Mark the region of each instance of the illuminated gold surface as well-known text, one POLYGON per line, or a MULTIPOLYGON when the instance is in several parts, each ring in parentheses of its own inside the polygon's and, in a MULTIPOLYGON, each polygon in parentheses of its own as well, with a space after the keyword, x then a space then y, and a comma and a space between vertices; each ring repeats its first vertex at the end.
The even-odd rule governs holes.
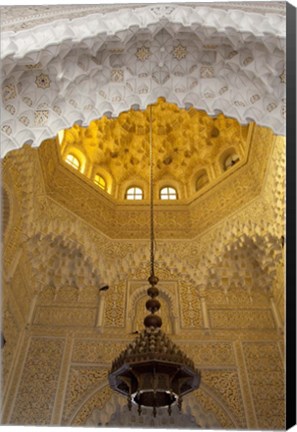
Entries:
MULTIPOLYGON (((168 103, 163 99, 159 99, 152 109, 152 129, 154 153, 154 177, 156 182, 166 180, 168 184, 178 182, 180 187, 179 198, 185 198, 192 192, 188 190, 189 179, 203 169, 207 171, 210 181, 221 176, 224 152, 231 148, 241 160, 245 159, 248 147, 248 126, 241 126, 235 119, 226 118, 222 113, 215 118, 209 117, 206 113, 192 108, 188 110, 178 108, 176 105, 168 103)), ((81 172, 92 181, 96 174, 108 171, 111 177, 108 191, 116 198, 120 198, 117 193, 118 187, 132 178, 136 181, 148 182, 149 171, 148 167, 149 149, 149 107, 144 111, 137 111, 131 110, 122 114, 116 119, 103 118, 92 122, 86 128, 76 125, 65 131, 60 145, 62 158, 66 159, 67 155, 72 154, 80 160, 81 172)), ((59 142, 63 134, 59 134, 59 142)))

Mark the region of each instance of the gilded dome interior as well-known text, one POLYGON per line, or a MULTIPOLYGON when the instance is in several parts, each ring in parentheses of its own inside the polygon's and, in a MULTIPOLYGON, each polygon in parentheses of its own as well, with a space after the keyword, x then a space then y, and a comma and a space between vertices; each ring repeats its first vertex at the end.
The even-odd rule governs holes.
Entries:
MULTIPOLYGON (((160 197, 158 191, 164 185, 178 189, 178 199, 184 200, 195 197, 197 192, 216 181, 223 179, 225 172, 230 168, 234 170, 246 161, 249 147, 249 125, 240 125, 237 121, 221 114, 212 118, 204 112, 193 108, 182 109, 160 98, 152 107, 152 119, 151 123, 153 147, 154 180, 156 187, 156 198, 160 197)), ((134 109, 122 113, 116 118, 103 117, 90 123, 88 127, 76 126, 59 133, 60 152, 62 160, 74 157, 78 166, 72 163, 72 167, 77 169, 83 176, 96 183, 96 176, 105 179, 100 186, 116 200, 125 199, 125 192, 129 185, 138 186, 145 189, 144 199, 148 199, 150 115, 148 107, 145 111, 134 109)))

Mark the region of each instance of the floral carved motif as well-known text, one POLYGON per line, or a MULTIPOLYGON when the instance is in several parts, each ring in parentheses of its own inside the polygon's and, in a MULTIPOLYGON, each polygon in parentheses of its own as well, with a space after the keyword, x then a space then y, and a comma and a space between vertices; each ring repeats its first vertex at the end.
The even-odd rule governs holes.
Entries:
POLYGON ((138 48, 135 55, 136 55, 137 59, 142 62, 146 61, 152 54, 150 50, 150 48, 143 46, 139 48, 138 48))
POLYGON ((42 73, 40 75, 36 76, 35 83, 38 88, 46 89, 50 87, 51 81, 49 78, 50 77, 46 74, 42 73))

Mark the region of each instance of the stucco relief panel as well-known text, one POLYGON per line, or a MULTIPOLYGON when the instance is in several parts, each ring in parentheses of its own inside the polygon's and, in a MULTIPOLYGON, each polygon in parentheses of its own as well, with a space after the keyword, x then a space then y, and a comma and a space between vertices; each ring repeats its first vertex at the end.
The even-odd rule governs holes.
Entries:
POLYGON ((43 326, 77 326, 90 327, 95 326, 95 322, 97 313, 97 308, 70 307, 52 306, 37 306, 34 317, 33 321, 34 325, 43 326))
POLYGON ((214 414, 219 423, 222 428, 231 429, 238 427, 235 422, 222 406, 214 401, 213 397, 208 394, 205 390, 200 389, 194 393, 194 396, 197 401, 202 407, 206 412, 210 412, 214 414))
POLYGON ((104 311, 104 326, 109 327, 125 327, 125 317, 126 295, 126 284, 124 281, 113 286, 109 293, 110 294, 106 297, 106 301, 104 311))
POLYGON ((6 342, 2 351, 2 360, 1 364, 2 368, 3 390, 7 381, 8 375, 10 370, 14 363, 12 363, 17 346, 20 334, 20 326, 16 318, 15 313, 12 309, 10 303, 10 299, 5 299, 6 306, 2 305, 3 309, 2 312, 2 331, 6 342))
POLYGON ((203 383, 215 394, 222 399, 222 401, 229 409, 236 420, 238 427, 242 428, 246 428, 246 422, 244 410, 244 406, 241 392, 240 387, 238 374, 236 370, 211 370, 203 369, 203 383))
POLYGON ((87 420, 95 407, 99 409, 103 409, 105 405, 111 398, 113 394, 112 390, 107 386, 105 386, 98 391, 93 394, 83 405, 75 415, 71 421, 71 425, 76 426, 84 426, 87 420))
POLYGON ((202 324, 202 320, 200 299, 198 295, 197 289, 191 283, 180 282, 179 287, 179 296, 181 319, 182 327, 189 329, 196 329, 201 328, 202 324))
POLYGON ((27 284, 27 279, 24 274, 20 265, 19 265, 13 277, 10 285, 15 299, 23 316, 24 322, 27 318, 32 298, 32 293, 31 293, 27 284))
POLYGON ((112 343, 109 341, 105 340, 99 339, 94 339, 90 340, 86 339, 76 339, 74 343, 72 358, 72 363, 90 363, 103 364, 110 363, 126 346, 125 342, 119 342, 114 339, 112 343))
POLYGON ((285 428, 285 400, 284 377, 283 361, 279 349, 277 342, 243 342, 243 347, 249 380, 258 422, 260 428, 275 429, 281 429, 285 428))
POLYGON ((103 382, 107 379, 108 372, 107 369, 98 368, 98 367, 75 366, 71 366, 68 377, 67 388, 63 412, 63 418, 62 422, 63 424, 67 423, 81 404, 83 400, 103 382))
POLYGON ((255 330, 264 329, 274 329, 275 325, 271 311, 272 310, 266 309, 255 310, 247 309, 240 309, 235 310, 229 309, 209 309, 210 320, 212 328, 225 329, 251 329, 255 330))
POLYGON ((235 366, 236 362, 234 354, 232 342, 206 341, 189 344, 180 340, 178 343, 181 348, 194 362, 197 367, 206 367, 235 366))
POLYGON ((64 344, 64 340, 59 338, 31 338, 29 349, 24 366, 23 372, 18 390, 16 399, 10 423, 24 425, 28 424, 43 425, 48 425, 51 421, 51 416, 55 398, 62 358, 64 344))

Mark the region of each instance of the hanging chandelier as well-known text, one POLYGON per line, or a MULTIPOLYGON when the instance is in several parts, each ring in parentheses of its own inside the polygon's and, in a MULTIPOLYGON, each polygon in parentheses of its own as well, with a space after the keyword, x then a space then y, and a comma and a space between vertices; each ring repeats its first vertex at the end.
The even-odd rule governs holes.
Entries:
POLYGON ((180 411, 182 406, 182 397, 200 387, 201 373, 196 369, 194 364, 170 339, 161 329, 163 319, 155 313, 160 309, 161 305, 158 299, 159 291, 157 287, 159 280, 155 273, 155 257, 154 248, 155 244, 154 229, 153 153, 152 136, 152 106, 150 106, 150 233, 150 274, 148 281, 150 285, 147 291, 149 298, 146 303, 146 309, 151 313, 144 318, 145 328, 131 344, 113 361, 109 377, 109 384, 112 389, 127 397, 129 410, 136 404, 140 416, 143 407, 150 407, 155 418, 158 408, 167 408, 169 416, 171 414, 173 405, 177 404, 180 411))

